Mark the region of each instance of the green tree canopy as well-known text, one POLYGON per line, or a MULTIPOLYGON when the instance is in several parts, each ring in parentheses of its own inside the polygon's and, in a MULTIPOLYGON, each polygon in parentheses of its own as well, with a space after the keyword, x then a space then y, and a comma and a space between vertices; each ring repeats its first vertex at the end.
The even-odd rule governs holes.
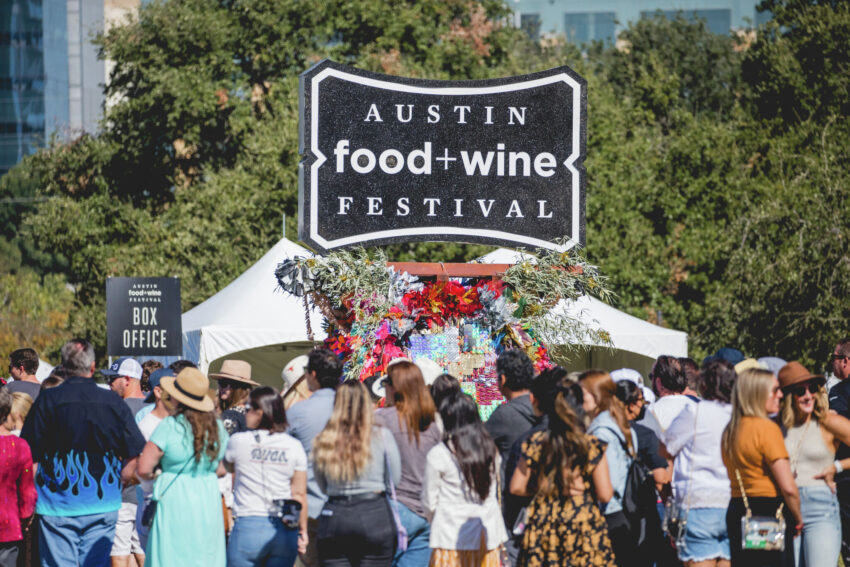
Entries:
MULTIPOLYGON (((185 309, 205 300, 262 255, 278 237, 283 213, 291 236, 297 224, 298 73, 324 57, 391 74, 444 79, 486 78, 526 73, 567 64, 588 79, 587 254, 610 278, 620 307, 638 316, 688 331, 696 359, 728 343, 756 356, 771 354, 816 363, 846 329, 848 215, 843 197, 848 171, 850 76, 850 7, 839 1, 767 0, 762 4, 775 18, 764 27, 727 37, 710 33, 703 22, 655 17, 626 25, 616 45, 575 46, 553 37, 535 43, 507 24, 509 8, 499 0, 330 0, 156 0, 141 7, 138 16, 98 38, 103 56, 115 62, 106 93, 110 101, 100 131, 49 147, 26 159, 0 181, 0 197, 29 196, 36 187, 40 201, 28 201, 2 235, 0 250, 11 249, 5 270, 14 274, 23 265, 63 275, 75 290, 68 331, 90 336, 103 354, 105 345, 104 281, 109 275, 180 275, 185 309)), ((450 244, 410 244, 391 247, 389 255, 398 260, 469 260, 485 248, 450 244)))

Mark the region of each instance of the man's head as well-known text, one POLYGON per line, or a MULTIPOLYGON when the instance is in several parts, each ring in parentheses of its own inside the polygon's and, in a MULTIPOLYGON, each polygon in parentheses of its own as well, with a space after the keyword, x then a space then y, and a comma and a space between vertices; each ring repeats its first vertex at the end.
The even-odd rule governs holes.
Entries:
POLYGON ((176 404, 172 401, 167 393, 161 386, 161 380, 166 377, 176 377, 174 372, 169 368, 161 368, 152 372, 149 378, 149 383, 151 390, 144 403, 155 403, 158 410, 163 410, 170 412, 176 409, 176 404))
POLYGON ((23 380, 29 377, 34 377, 39 365, 39 358, 37 353, 34 349, 28 348, 16 349, 11 353, 10 358, 9 370, 12 377, 16 380, 23 380))
POLYGON ((70 376, 92 377, 95 369, 95 354, 93 346, 85 339, 79 338, 73 338, 62 346, 61 353, 61 364, 67 371, 70 376))
POLYGON ((843 380, 850 377, 850 338, 846 338, 839 341, 836 345, 831 357, 833 372, 836 378, 843 380))
POLYGON ((696 394, 697 394, 701 391, 699 367, 693 359, 686 357, 680 357, 679 360, 682 372, 685 377, 687 387, 696 394))
POLYGON ((197 368, 197 365, 193 362, 189 360, 184 359, 180 359, 170 364, 168 368, 172 371, 174 376, 176 376, 184 369, 188 367, 197 368))
POLYGON ((324 388, 329 388, 334 389, 339 385, 343 367, 342 363, 336 355, 330 350, 326 348, 317 348, 309 353, 306 370, 308 377, 308 383, 312 391, 324 388))
POLYGON ((657 358, 649 375, 652 387, 658 397, 662 397, 674 394, 681 394, 687 386, 686 377, 682 369, 680 361, 675 357, 666 355, 662 355, 657 358))
POLYGON ((141 364, 131 357, 121 357, 114 362, 109 368, 101 371, 107 379, 111 389, 116 393, 123 398, 127 397, 138 390, 143 371, 141 364))
POLYGON ((531 385, 534 374, 534 368, 530 359, 524 351, 520 349, 510 349, 505 351, 497 358, 496 369, 500 384, 500 389, 512 392, 517 392, 529 389, 531 385))
POLYGON ((151 388, 149 384, 149 379, 152 372, 159 369, 163 368, 163 364, 156 360, 151 359, 142 363, 142 369, 141 388, 143 392, 150 392, 151 388))

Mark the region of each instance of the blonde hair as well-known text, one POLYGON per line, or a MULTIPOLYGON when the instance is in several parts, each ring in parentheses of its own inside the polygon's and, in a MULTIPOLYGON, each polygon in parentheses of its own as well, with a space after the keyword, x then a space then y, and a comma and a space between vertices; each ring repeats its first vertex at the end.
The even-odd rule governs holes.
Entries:
POLYGON ((756 417, 767 418, 766 403, 771 394, 771 389, 775 375, 767 370, 754 368, 746 370, 739 374, 732 391, 732 414, 731 419, 724 431, 722 437, 722 449, 725 454, 730 455, 743 417, 756 417))
POLYGON ((348 381, 342 383, 336 390, 333 412, 326 426, 320 434, 315 438, 312 449, 315 468, 330 481, 344 483, 355 481, 362 474, 371 456, 371 441, 373 418, 373 410, 370 396, 365 386, 358 381, 348 381))
MULTIPOLYGON (((15 421, 16 425, 22 425, 26 418, 33 404, 33 398, 29 395, 23 392, 15 392, 11 394, 13 399, 10 411, 10 415, 15 421)), ((20 427, 16 427, 17 430, 20 427)))
POLYGON ((593 418, 607 410, 623 434, 630 452, 634 455, 634 450, 629 422, 627 417, 625 404, 616 397, 617 386, 608 372, 594 369, 585 372, 580 375, 579 382, 582 388, 586 389, 594 398, 597 404, 594 415, 589 416, 593 418))
POLYGON ((295 404, 299 402, 304 401, 311 397, 312 393, 309 388, 306 378, 302 377, 290 388, 285 392, 281 396, 284 402, 284 407, 287 410, 295 404))
MULTIPOLYGON (((819 424, 827 417, 829 409, 828 395, 824 384, 820 384, 818 391, 814 395, 814 405, 813 415, 819 424)), ((793 395, 789 391, 781 400, 780 416, 782 424, 789 429, 795 427, 795 412, 793 404, 793 395)))

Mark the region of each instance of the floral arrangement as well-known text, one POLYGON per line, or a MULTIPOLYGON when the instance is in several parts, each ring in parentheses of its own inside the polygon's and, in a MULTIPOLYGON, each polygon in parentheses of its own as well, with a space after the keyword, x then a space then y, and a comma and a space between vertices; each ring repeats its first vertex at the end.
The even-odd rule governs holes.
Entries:
POLYGON ((482 330, 492 344, 483 346, 497 353, 506 348, 522 348, 527 352, 539 371, 552 365, 547 344, 570 336, 575 343, 564 346, 569 350, 585 342, 610 342, 606 334, 562 313, 553 313, 552 308, 562 299, 575 299, 587 292, 607 301, 611 295, 597 269, 573 251, 561 253, 538 249, 536 260, 524 260, 510 267, 499 279, 483 278, 443 281, 421 281, 388 265, 383 250, 357 248, 332 253, 324 257, 295 258, 281 262, 275 273, 281 289, 299 296, 305 296, 325 315, 328 337, 324 344, 345 361, 346 379, 364 379, 383 372, 389 361, 408 352, 414 336, 443 336, 443 343, 432 341, 433 356, 441 357, 446 347, 453 354, 441 362, 469 366, 463 372, 482 367, 478 362, 484 351, 464 350, 482 330))

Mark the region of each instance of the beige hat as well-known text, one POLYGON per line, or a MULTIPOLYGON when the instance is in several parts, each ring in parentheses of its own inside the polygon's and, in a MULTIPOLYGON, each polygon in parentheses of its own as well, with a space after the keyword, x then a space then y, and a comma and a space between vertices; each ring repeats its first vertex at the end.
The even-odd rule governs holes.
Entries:
POLYGON ((210 374, 210 378, 217 380, 230 380, 247 384, 253 386, 261 385, 251 379, 251 365, 247 362, 240 360, 225 360, 219 372, 210 374))
POLYGON ((767 368, 762 364, 755 359, 751 358, 747 358, 734 365, 734 369, 736 374, 740 374, 746 370, 751 369, 758 369, 767 370, 767 368))
POLYGON ((197 369, 192 367, 186 367, 176 377, 166 376, 161 379, 160 387, 170 394, 174 399, 187 406, 198 411, 207 412, 213 411, 215 407, 213 400, 207 395, 209 388, 209 379, 197 369))
POLYGON ((284 388, 287 389, 293 387, 296 381, 305 374, 309 358, 307 355, 301 355, 288 362, 282 371, 281 375, 284 383, 284 388))

